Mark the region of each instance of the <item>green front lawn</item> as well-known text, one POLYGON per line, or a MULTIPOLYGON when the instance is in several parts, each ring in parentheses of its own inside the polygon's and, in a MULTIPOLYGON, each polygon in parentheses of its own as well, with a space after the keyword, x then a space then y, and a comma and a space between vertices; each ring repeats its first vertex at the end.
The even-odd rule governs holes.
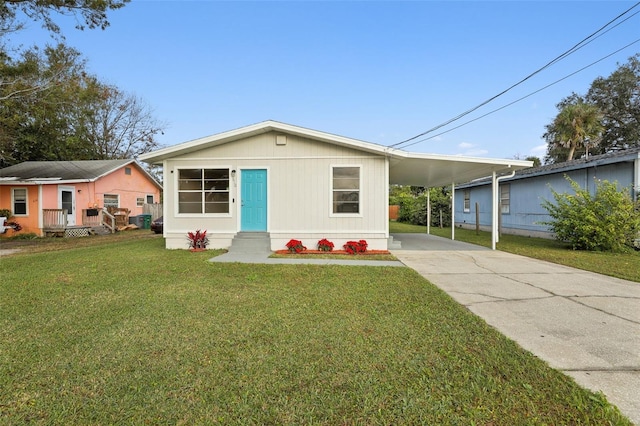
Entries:
POLYGON ((450 424, 512 425, 517 424, 630 424, 603 397, 580 388, 573 381, 508 340, 409 268, 219 264, 206 261, 214 252, 165 251, 160 237, 4 257, 0 264, 0 424, 325 424, 329 425, 450 424))
MULTIPOLYGON (((640 251, 629 253, 615 253, 582 251, 574 250, 569 246, 555 240, 519 236, 503 234, 500 238, 496 248, 503 251, 543 260, 632 281, 640 282, 640 251)), ((455 233, 456 240, 467 242, 491 248, 491 233, 482 231, 476 234, 475 230, 456 228, 455 233)), ((390 233, 426 233, 426 227, 396 222, 390 222, 390 233)), ((451 228, 445 228, 431 227, 430 232, 434 235, 446 238, 451 238, 451 228)))

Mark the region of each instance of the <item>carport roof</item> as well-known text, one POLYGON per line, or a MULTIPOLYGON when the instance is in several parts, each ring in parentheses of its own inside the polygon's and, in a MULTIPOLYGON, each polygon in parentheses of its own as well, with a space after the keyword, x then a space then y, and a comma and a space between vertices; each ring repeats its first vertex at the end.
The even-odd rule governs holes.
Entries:
POLYGON ((435 187, 468 182, 474 179, 491 176, 493 172, 499 175, 533 166, 531 161, 483 158, 416 153, 391 148, 380 145, 269 120, 252 125, 180 144, 142 155, 138 159, 149 163, 160 164, 167 159, 252 136, 272 131, 299 136, 387 157, 390 161, 389 176, 389 184, 435 187))
POLYGON ((416 153, 401 151, 394 151, 390 156, 389 183, 391 184, 433 187, 464 183, 476 179, 489 176, 494 172, 498 176, 522 169, 531 167, 532 162, 528 161, 441 155, 416 153))

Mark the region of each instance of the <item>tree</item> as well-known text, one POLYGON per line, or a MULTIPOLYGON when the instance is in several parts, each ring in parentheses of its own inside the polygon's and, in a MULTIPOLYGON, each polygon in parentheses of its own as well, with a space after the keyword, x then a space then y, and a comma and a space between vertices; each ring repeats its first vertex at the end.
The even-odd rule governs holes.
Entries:
POLYGON ((76 17, 76 28, 81 30, 98 28, 105 29, 110 25, 107 16, 107 11, 121 8, 131 0, 6 0, 0 3, 0 34, 17 31, 25 25, 17 21, 18 11, 29 19, 42 22, 42 26, 53 34, 61 35, 61 29, 54 21, 55 15, 63 15, 76 17))
MULTIPOLYGON (((628 63, 620 65, 608 78, 600 77, 593 81, 587 94, 583 96, 573 93, 559 102, 556 106, 561 113, 566 107, 580 103, 591 105, 598 108, 601 117, 602 133, 598 146, 589 146, 591 154, 600 154, 640 146, 640 53, 628 59, 628 63)), ((545 162, 550 163, 564 161, 569 157, 570 148, 556 142, 557 130, 553 122, 545 127, 546 131, 543 136, 548 144, 545 162)), ((577 145, 575 153, 582 152, 582 147, 577 145)))
POLYGON ((634 245, 634 240, 640 237, 640 204, 633 201, 632 197, 628 188, 618 189, 617 182, 597 181, 595 194, 591 195, 588 190, 582 188, 574 181, 566 177, 575 192, 574 195, 566 193, 560 194, 552 189, 555 203, 544 199, 542 205, 549 213, 552 220, 543 224, 549 225, 558 240, 570 243, 574 250, 588 250, 622 252, 631 250, 634 245))
POLYGON ((542 163, 540 158, 536 156, 527 156, 525 159, 525 160, 534 162, 532 167, 537 167, 541 166, 542 163))
MULTIPOLYGON (((417 225, 426 225, 427 221, 427 192, 425 188, 412 186, 396 186, 391 188, 390 199, 390 204, 396 204, 400 206, 398 221, 405 222, 417 225)), ((450 226, 451 222, 451 191, 446 187, 429 189, 429 198, 431 206, 431 223, 435 225, 450 226)))
POLYGON ((158 145, 154 136, 162 131, 163 125, 154 119, 151 111, 143 101, 112 86, 101 83, 98 78, 86 72, 86 62, 76 50, 61 44, 55 47, 48 47, 43 52, 33 48, 23 53, 20 61, 12 61, 5 57, 5 61, 0 63, 0 77, 10 75, 13 69, 26 68, 29 73, 21 73, 26 81, 18 84, 33 87, 43 82, 48 82, 48 89, 40 91, 26 91, 14 96, 2 96, 9 91, 17 91, 9 85, 0 86, 0 167, 31 160, 79 160, 125 158, 134 158, 141 153, 155 149, 158 145))
POLYGON ((598 107, 602 113, 602 121, 604 128, 600 150, 602 153, 612 151, 631 148, 640 145, 640 53, 628 59, 628 63, 621 65, 607 78, 598 77, 592 84, 586 96, 586 101, 598 107))
POLYGON ((585 103, 582 99, 578 99, 575 103, 559 104, 560 111, 554 120, 553 123, 547 126, 547 131, 544 136, 548 143, 548 152, 556 148, 562 148, 567 150, 566 162, 572 160, 576 151, 582 152, 582 149, 588 155, 590 147, 594 147, 598 145, 601 139, 604 128, 602 124, 602 116, 597 106, 585 103))
POLYGON ((94 149, 94 159, 105 159, 134 158, 143 153, 152 151, 159 146, 154 136, 162 132, 164 124, 157 121, 153 116, 152 111, 140 98, 122 91, 116 87, 102 84, 94 79, 88 85, 85 98, 77 112, 75 123, 77 133, 87 140, 94 149))

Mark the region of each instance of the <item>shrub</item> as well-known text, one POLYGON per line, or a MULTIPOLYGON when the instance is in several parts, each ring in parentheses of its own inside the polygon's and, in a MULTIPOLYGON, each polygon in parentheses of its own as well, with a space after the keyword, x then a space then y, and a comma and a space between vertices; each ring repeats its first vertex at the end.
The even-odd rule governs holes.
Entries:
POLYGON ((361 240, 357 241, 348 241, 343 247, 347 253, 351 254, 362 253, 366 252, 368 245, 366 241, 367 240, 361 240))
POLYGON ((207 231, 198 230, 194 232, 188 232, 187 236, 189 241, 189 248, 194 249, 202 249, 206 248, 209 242, 207 235, 207 231))
POLYGON ((334 247, 334 243, 330 241, 325 238, 322 239, 317 242, 317 247, 319 251, 333 251, 334 247))
MULTIPOLYGON (((393 197, 394 203, 400 205, 399 215, 397 220, 400 222, 405 222, 417 225, 426 225, 427 221, 427 198, 426 191, 417 195, 406 193, 401 194, 393 197)), ((446 227, 451 225, 451 203, 450 190, 444 188, 432 188, 429 190, 431 207, 431 225, 446 227)))
POLYGON ((581 250, 623 252, 631 249, 640 232, 640 213, 639 204, 632 200, 629 190, 625 188, 618 190, 617 182, 597 181, 595 193, 592 197, 587 189, 582 189, 579 184, 567 177, 568 181, 575 192, 574 196, 566 193, 560 194, 552 189, 555 204, 545 199, 542 204, 553 220, 541 223, 548 225, 555 234, 557 239, 571 244, 574 249, 581 250))
POLYGON ((286 246, 290 252, 300 253, 306 250, 307 249, 302 243, 300 240, 292 239, 286 244, 286 246))

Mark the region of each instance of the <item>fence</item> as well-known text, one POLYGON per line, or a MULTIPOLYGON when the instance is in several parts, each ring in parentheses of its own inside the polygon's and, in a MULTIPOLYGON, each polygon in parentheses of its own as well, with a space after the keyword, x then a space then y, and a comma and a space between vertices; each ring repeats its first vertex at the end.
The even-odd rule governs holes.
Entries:
POLYGON ((67 226, 67 209, 42 209, 43 219, 43 228, 45 231, 52 230, 50 231, 59 230, 64 231, 67 226))
POLYGON ((143 207, 143 214, 149 214, 152 216, 150 220, 154 220, 163 215, 163 207, 162 203, 155 203, 153 204, 144 204, 143 207))

